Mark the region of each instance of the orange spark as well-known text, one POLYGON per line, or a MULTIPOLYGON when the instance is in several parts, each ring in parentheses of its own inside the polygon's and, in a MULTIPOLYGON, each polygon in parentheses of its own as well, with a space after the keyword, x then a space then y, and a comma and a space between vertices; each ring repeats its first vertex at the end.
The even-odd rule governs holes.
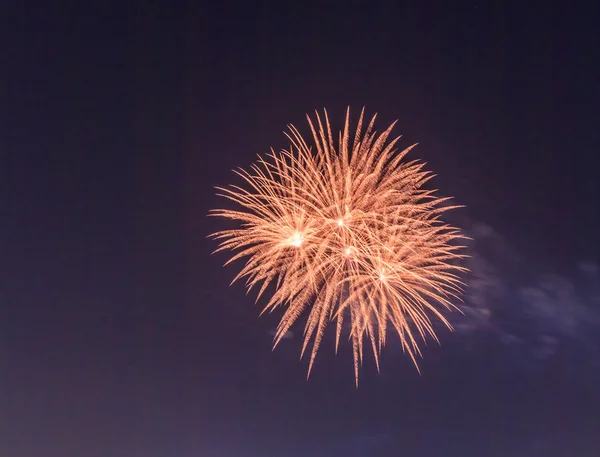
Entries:
POLYGON ((458 276, 465 269, 457 265, 463 249, 459 230, 441 221, 440 215, 453 207, 442 205, 449 199, 437 197, 423 186, 432 176, 420 161, 403 161, 412 146, 398 153, 394 146, 399 138, 387 141, 394 124, 378 135, 373 131, 374 116, 363 132, 364 110, 360 115, 355 133, 351 139, 348 109, 343 129, 335 142, 326 110, 323 118, 317 113, 315 122, 307 116, 312 135, 312 146, 293 125, 287 134, 292 148, 259 158, 250 171, 238 170, 237 174, 245 181, 246 187, 234 186, 219 189, 221 195, 238 205, 239 209, 217 209, 210 214, 238 222, 239 228, 220 231, 210 236, 220 241, 217 251, 229 250, 235 252, 227 263, 243 258, 247 261, 233 281, 245 277, 248 290, 258 286, 258 299, 272 283, 275 289, 264 307, 264 311, 285 308, 273 342, 277 345, 303 313, 308 313, 302 355, 311 343, 309 376, 327 324, 336 321, 336 350, 338 346, 345 318, 351 325, 350 337, 353 346, 355 378, 358 384, 358 370, 363 358, 363 342, 369 342, 378 368, 380 350, 385 343, 388 325, 399 335, 403 347, 416 365, 416 355, 420 355, 417 336, 430 336, 437 340, 431 320, 432 314, 450 327, 440 310, 457 308, 452 301, 459 299, 462 284, 458 276))

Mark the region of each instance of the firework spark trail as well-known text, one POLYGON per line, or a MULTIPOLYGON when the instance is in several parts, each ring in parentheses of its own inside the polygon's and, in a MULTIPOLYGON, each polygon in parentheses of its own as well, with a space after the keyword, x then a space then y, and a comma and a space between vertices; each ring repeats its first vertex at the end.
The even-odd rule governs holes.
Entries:
POLYGON ((336 320, 336 352, 338 348, 344 320, 350 320, 356 383, 363 358, 363 342, 368 339, 379 370, 379 355, 386 340, 387 330, 390 325, 399 336, 403 347, 418 368, 416 356, 420 354, 417 338, 436 337, 430 316, 435 316, 450 328, 440 309, 456 309, 452 301, 459 298, 462 284, 458 275, 465 269, 459 265, 463 249, 459 230, 442 222, 439 217, 454 206, 442 205, 449 199, 436 197, 435 192, 422 188, 432 176, 419 161, 402 161, 414 145, 398 153, 395 145, 399 138, 388 140, 395 123, 379 135, 373 130, 376 116, 371 119, 364 131, 364 109, 360 115, 352 141, 348 109, 343 130, 334 143, 327 111, 322 117, 316 112, 316 123, 307 116, 312 135, 312 148, 294 126, 289 126, 290 149, 260 157, 249 171, 236 170, 247 187, 218 188, 219 195, 236 203, 241 209, 216 209, 209 214, 238 222, 238 228, 220 231, 210 236, 220 242, 217 251, 232 251, 233 255, 225 265, 242 258, 247 261, 233 281, 245 278, 248 291, 258 287, 257 301, 272 283, 275 287, 262 312, 271 311, 281 306, 285 308, 274 339, 275 347, 301 315, 308 312, 302 356, 311 344, 308 376, 312 368, 327 325, 336 320))

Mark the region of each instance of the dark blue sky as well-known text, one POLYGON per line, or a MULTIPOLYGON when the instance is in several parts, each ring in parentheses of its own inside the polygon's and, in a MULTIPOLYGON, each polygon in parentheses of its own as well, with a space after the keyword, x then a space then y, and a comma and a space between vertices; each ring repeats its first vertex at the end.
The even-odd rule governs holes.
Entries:
POLYGON ((600 114, 600 9, 596 2, 468 2, 342 2, 338 6, 252 2, 201 6, 201 2, 174 2, 162 8, 151 2, 9 2, 2 5, 0 95, 1 219, 0 264, 0 454, 12 457, 119 456, 225 457, 366 455, 371 456, 538 456, 600 455, 599 392, 587 369, 559 356, 533 372, 517 368, 498 346, 468 354, 460 338, 444 334, 443 348, 429 347, 420 378, 396 347, 386 353, 381 377, 367 362, 360 390, 354 391, 349 353, 334 357, 324 349, 309 383, 295 338, 271 353, 271 318, 257 319, 258 309, 240 287, 227 288, 234 270, 220 269, 225 257, 209 256, 215 245, 204 238, 218 226, 205 215, 216 203, 212 186, 230 183, 232 167, 249 165, 258 153, 287 145, 282 132, 290 121, 304 128, 304 113, 325 107, 338 119, 347 105, 379 113, 381 125, 397 120, 404 144, 421 143, 411 156, 425 159, 438 175, 435 185, 467 206, 466 214, 493 227, 519 254, 527 268, 570 276, 579 261, 598 261, 600 114))

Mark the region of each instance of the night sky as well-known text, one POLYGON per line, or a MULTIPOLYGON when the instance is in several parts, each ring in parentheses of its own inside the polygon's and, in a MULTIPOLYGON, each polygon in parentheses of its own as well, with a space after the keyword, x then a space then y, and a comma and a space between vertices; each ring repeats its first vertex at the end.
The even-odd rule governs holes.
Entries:
POLYGON ((598 277, 600 210, 600 6, 596 1, 551 2, 421 1, 374 2, 271 2, 163 2, 77 2, 7 1, 1 6, 0 135, 0 455, 4 457, 342 457, 557 457, 600 456, 600 298, 598 277), (205 237, 221 225, 206 214, 219 203, 212 187, 233 182, 232 168, 251 165, 257 154, 289 146, 282 132, 290 122, 306 132, 305 113, 324 108, 339 121, 348 105, 378 115, 380 129, 397 119, 402 146, 420 142, 410 157, 424 159, 437 174, 434 185, 466 206, 455 218, 468 231, 487 226, 495 256, 515 252, 514 266, 494 269, 502 294, 487 299, 495 324, 441 335, 442 346, 427 346, 421 376, 393 343, 384 351, 381 376, 368 358, 356 391, 348 344, 336 358, 331 341, 325 341, 310 380, 306 380, 307 360, 299 361, 302 329, 271 352, 276 315, 259 318, 253 295, 246 296, 242 285, 227 287, 237 269, 221 267, 227 256, 210 254, 217 245, 205 237), (560 333, 573 307, 560 300, 549 326, 538 325, 540 314, 524 312, 523 289, 548 274, 570 284, 580 303, 578 325, 560 333), (559 342, 550 356, 541 356, 530 347, 532 327, 559 342))

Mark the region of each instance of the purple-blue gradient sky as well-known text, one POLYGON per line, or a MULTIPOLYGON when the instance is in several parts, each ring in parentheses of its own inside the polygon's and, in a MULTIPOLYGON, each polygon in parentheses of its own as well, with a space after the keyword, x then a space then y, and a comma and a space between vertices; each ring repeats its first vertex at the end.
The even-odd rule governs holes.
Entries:
MULTIPOLYGON (((0 245, 0 455, 10 457, 161 457, 446 456, 600 456, 600 396, 597 364, 600 322, 591 322, 599 313, 594 280, 581 280, 580 262, 599 262, 600 8, 593 2, 378 2, 300 3, 228 2, 172 2, 161 7, 149 2, 48 2, 24 0, 3 5, 0 146, 2 180, 0 245), (310 382, 305 380, 306 362, 298 362, 299 342, 297 335, 272 353, 270 332, 277 316, 262 318, 240 286, 228 288, 234 269, 221 269, 224 256, 209 256, 215 245, 204 238, 219 224, 205 215, 216 203, 212 186, 230 183, 232 167, 249 165, 260 152, 287 146, 282 132, 290 121, 304 129, 304 113, 325 107, 339 120, 347 106, 379 113, 380 125, 397 120, 402 145, 421 143, 410 156, 425 159, 438 175, 434 184, 466 207, 458 220, 480 221, 500 235, 492 244, 505 253, 504 241, 518 254, 514 266, 493 268, 496 290, 480 299, 477 306, 492 310, 493 322, 468 321, 477 331, 442 335, 443 347, 428 346, 421 377, 395 346, 384 353, 381 376, 366 362, 359 391, 354 390, 350 354, 323 347, 310 382), (556 305, 582 324, 563 331, 564 314, 543 320, 524 291, 546 273, 568 280, 580 296, 577 306, 556 305), (535 344, 548 333, 559 342, 551 356, 538 357, 535 344)), ((493 264, 499 254, 482 254, 493 264)))

